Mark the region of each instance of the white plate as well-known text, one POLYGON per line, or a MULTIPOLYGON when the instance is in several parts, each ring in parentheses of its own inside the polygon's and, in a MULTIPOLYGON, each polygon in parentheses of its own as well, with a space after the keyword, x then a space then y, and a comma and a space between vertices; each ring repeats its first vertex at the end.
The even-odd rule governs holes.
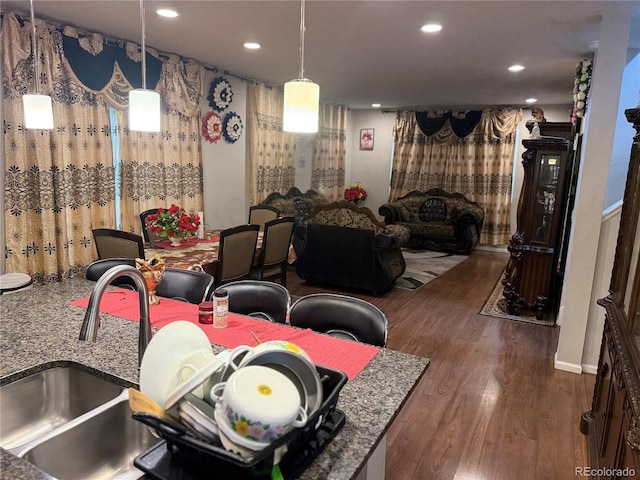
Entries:
POLYGON ((140 368, 140 391, 154 400, 160 405, 164 405, 168 395, 178 386, 179 382, 177 373, 182 363, 183 359, 196 350, 207 348, 211 349, 211 345, 205 333, 196 325, 188 321, 178 320, 167 325, 159 330, 152 338, 144 354, 140 368))

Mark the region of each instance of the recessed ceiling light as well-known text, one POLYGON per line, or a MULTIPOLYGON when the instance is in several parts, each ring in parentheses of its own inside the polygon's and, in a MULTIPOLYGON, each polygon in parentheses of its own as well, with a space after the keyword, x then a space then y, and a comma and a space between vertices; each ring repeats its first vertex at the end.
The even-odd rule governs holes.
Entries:
POLYGON ((539 100, 535 98, 529 98, 525 100, 525 102, 530 104, 535 103, 539 100))
POLYGON ((243 44, 244 47, 248 49, 257 49, 261 48, 261 45, 259 43, 255 42, 247 42, 243 44))
POLYGON ((433 33, 438 32, 442 30, 442 25, 438 24, 426 24, 421 27, 421 31, 428 33, 433 33))
POLYGON ((160 16, 168 18, 174 18, 179 16, 178 12, 174 10, 170 9, 158 9, 157 8, 156 13, 160 16))
POLYGON ((522 65, 516 64, 509 67, 508 68, 509 71, 514 72, 519 72, 525 69, 526 68, 522 65))
POLYGON ((381 106, 381 104, 379 103, 373 103, 372 102, 371 107, 376 108, 380 108, 381 106))

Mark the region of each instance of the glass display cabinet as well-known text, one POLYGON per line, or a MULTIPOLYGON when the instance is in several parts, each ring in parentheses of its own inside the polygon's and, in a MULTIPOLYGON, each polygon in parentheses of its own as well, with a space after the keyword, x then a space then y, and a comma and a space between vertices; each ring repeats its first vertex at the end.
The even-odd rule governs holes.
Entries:
POLYGON ((517 210, 517 232, 512 236, 508 248, 510 255, 502 285, 509 313, 518 314, 519 309, 535 310, 536 316, 540 321, 555 299, 552 294, 559 279, 555 268, 560 244, 561 225, 566 194, 567 186, 565 181, 570 150, 570 142, 566 139, 557 137, 523 140, 526 150, 523 155, 524 179, 517 210))
POLYGON ((604 329, 591 410, 581 416, 580 431, 588 436, 591 467, 605 473, 599 478, 636 478, 640 473, 640 256, 640 109, 630 109, 625 112, 628 120, 633 123, 636 133, 633 141, 621 215, 621 219, 608 296, 597 302, 606 309, 604 329))

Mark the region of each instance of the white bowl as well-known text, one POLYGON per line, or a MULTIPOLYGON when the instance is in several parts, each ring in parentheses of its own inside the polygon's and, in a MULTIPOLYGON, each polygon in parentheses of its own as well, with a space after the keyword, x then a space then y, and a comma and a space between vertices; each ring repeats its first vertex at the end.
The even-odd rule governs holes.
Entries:
POLYGON ((232 374, 226 382, 214 386, 212 391, 217 392, 221 390, 221 394, 214 395, 213 399, 216 403, 216 421, 232 441, 248 448, 264 447, 286 434, 294 427, 301 427, 306 424, 307 416, 306 409, 301 406, 300 399, 296 386, 283 374, 271 368, 262 366, 248 366, 241 368, 232 374))
POLYGON ((144 353, 140 368, 140 391, 154 400, 160 405, 164 405, 168 395, 181 383, 178 377, 178 371, 187 357, 194 352, 204 349, 211 350, 211 345, 206 335, 198 326, 188 321, 179 320, 171 323, 160 329, 152 338, 144 353))
POLYGON ((307 415, 310 416, 314 413, 321 407, 323 399, 323 391, 320 377, 313 363, 308 360, 306 356, 287 349, 270 348, 263 351, 245 354, 240 364, 240 368, 244 368, 257 365, 269 367, 285 375, 296 387, 300 396, 301 405, 305 407, 307 415))

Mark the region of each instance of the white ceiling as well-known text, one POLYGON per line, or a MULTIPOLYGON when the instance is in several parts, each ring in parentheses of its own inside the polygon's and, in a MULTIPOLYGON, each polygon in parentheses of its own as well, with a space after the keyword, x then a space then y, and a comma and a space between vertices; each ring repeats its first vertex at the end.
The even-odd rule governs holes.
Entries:
MULTIPOLYGON (((629 47, 640 48, 640 1, 544 1, 522 0, 501 1, 351 0, 306 0, 305 75, 320 85, 322 100, 355 108, 368 108, 372 102, 380 102, 383 108, 524 105, 525 98, 536 97, 542 105, 571 104, 574 71, 579 59, 593 56, 593 43, 599 39, 600 22, 605 9, 624 8, 634 17, 629 47), (443 30, 434 36, 422 33, 419 26, 434 21, 443 24, 443 30), (509 73, 506 68, 515 62, 525 65, 527 69, 517 74, 509 73)), ((279 85, 298 76, 300 8, 299 0, 227 1, 145 0, 147 44, 161 51, 177 53, 241 76, 279 85), (160 7, 173 7, 181 15, 174 19, 159 18, 154 11, 160 7), (242 47, 244 41, 257 41, 263 46, 259 51, 249 51, 242 47)), ((138 0, 84 1, 35 0, 35 16, 57 23, 103 33, 111 37, 140 41, 141 33, 138 0)), ((12 1, 2 0, 2 10, 28 15, 29 0, 12 1)))

